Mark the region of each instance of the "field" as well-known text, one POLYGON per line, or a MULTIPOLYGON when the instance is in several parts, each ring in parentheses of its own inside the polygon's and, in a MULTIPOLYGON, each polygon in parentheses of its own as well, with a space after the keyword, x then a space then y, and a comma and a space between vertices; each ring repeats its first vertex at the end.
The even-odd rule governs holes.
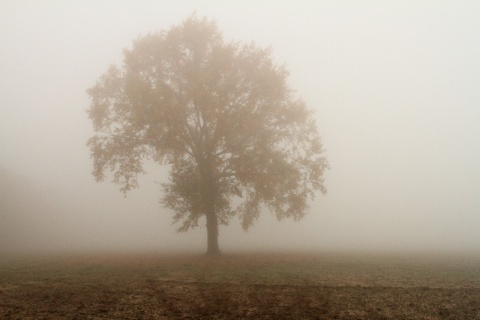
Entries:
POLYGON ((0 256, 0 319, 7 319, 480 319, 480 258, 469 255, 444 256, 438 255, 309 254, 237 253, 211 259, 193 254, 176 255, 155 253, 143 254, 86 254, 46 256, 0 256))

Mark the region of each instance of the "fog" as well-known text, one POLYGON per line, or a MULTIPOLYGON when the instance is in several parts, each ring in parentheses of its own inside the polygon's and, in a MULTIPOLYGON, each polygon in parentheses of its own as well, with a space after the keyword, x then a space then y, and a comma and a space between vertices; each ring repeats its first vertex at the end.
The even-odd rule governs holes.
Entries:
POLYGON ((306 217, 297 223, 287 219, 277 222, 273 215, 266 211, 248 233, 244 233, 235 217, 229 227, 221 227, 219 242, 222 251, 244 250, 332 250, 471 251, 480 252, 480 22, 480 3, 475 1, 243 1, 4 1, 0 6, 0 251, 119 250, 206 251, 206 227, 185 233, 176 233, 177 226, 171 224, 172 213, 160 206, 161 188, 157 182, 165 181, 166 174, 160 167, 147 162, 148 174, 141 177, 140 188, 128 193, 126 199, 111 182, 96 183, 92 174, 92 162, 86 142, 94 131, 85 111, 91 104, 86 92, 111 64, 122 63, 122 52, 139 36, 169 28, 180 23, 194 12, 216 21, 226 40, 253 41, 260 47, 272 47, 274 60, 290 70, 289 83, 313 110, 331 168, 325 176, 328 193, 315 198, 306 217))

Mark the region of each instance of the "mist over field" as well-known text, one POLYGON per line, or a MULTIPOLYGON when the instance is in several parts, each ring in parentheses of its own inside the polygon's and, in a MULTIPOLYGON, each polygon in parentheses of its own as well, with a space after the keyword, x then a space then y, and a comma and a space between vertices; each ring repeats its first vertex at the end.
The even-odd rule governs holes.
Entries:
POLYGON ((261 47, 271 47, 275 61, 286 66, 290 73, 288 83, 314 112, 331 169, 325 174, 327 195, 317 194, 305 218, 297 222, 288 219, 279 221, 266 210, 246 234, 235 217, 228 227, 220 226, 219 244, 223 252, 243 250, 308 251, 415 251, 480 252, 480 19, 480 3, 472 1, 360 1, 244 1, 240 2, 204 1, 81 1, 0 1, 0 252, 57 251, 131 251, 138 250, 203 252, 206 248, 206 230, 204 226, 186 233, 176 233, 177 225, 172 225, 172 212, 161 207, 161 183, 167 180, 167 171, 153 163, 146 163, 147 174, 140 178, 140 187, 124 196, 110 180, 97 184, 92 174, 92 162, 86 142, 94 133, 86 112, 91 104, 85 89, 92 87, 111 64, 122 64, 122 51, 140 36, 179 24, 194 12, 200 17, 215 19, 226 41, 254 42, 261 47))

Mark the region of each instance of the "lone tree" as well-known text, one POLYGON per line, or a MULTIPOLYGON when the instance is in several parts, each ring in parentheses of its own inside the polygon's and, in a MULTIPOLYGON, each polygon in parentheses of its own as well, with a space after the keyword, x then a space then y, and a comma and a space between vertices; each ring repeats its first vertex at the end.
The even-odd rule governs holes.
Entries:
POLYGON ((193 15, 181 24, 168 30, 142 37, 134 41, 132 49, 124 51, 124 63, 120 69, 113 65, 88 92, 92 102, 88 114, 93 123, 95 134, 88 141, 94 166, 93 174, 97 181, 104 181, 107 172, 113 172, 113 182, 120 185, 124 193, 138 186, 137 175, 143 173, 142 160, 153 159, 161 165, 168 165, 170 171, 169 182, 162 184, 164 192, 161 204, 175 212, 172 221, 181 223, 178 231, 185 231, 198 226, 201 218, 206 217, 208 247, 207 254, 219 254, 218 237, 219 224, 227 225, 233 216, 238 215, 245 231, 253 224, 263 208, 270 208, 279 220, 288 217, 298 220, 304 216, 308 208, 307 201, 317 191, 325 192, 323 175, 328 166, 312 114, 301 100, 296 99, 286 82, 287 70, 273 63, 269 49, 261 49, 252 44, 225 42, 215 23, 193 15))

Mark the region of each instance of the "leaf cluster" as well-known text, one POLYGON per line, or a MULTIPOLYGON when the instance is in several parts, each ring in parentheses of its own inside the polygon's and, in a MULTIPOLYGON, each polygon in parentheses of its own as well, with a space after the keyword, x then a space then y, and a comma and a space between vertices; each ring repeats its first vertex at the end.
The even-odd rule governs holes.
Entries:
POLYGON ((112 66, 88 92, 91 98, 91 106, 88 112, 96 133, 88 142, 94 163, 94 175, 98 181, 104 180, 108 171, 113 173, 113 181, 121 186, 123 193, 138 186, 137 175, 143 173, 142 160, 149 158, 170 166, 170 178, 164 187, 163 205, 175 211, 174 222, 182 222, 180 232, 198 226, 199 218, 207 212, 206 199, 213 196, 215 204, 215 212, 220 223, 227 224, 233 215, 238 215, 246 231, 258 217, 263 205, 272 210, 279 219, 287 217, 302 218, 308 209, 307 201, 317 191, 326 192, 323 175, 328 166, 312 114, 301 100, 295 98, 286 81, 288 74, 284 67, 275 65, 271 59, 271 49, 262 49, 252 44, 225 42, 215 23, 194 15, 170 30, 147 35, 136 40, 132 48, 124 51, 124 65, 120 68, 112 66))

